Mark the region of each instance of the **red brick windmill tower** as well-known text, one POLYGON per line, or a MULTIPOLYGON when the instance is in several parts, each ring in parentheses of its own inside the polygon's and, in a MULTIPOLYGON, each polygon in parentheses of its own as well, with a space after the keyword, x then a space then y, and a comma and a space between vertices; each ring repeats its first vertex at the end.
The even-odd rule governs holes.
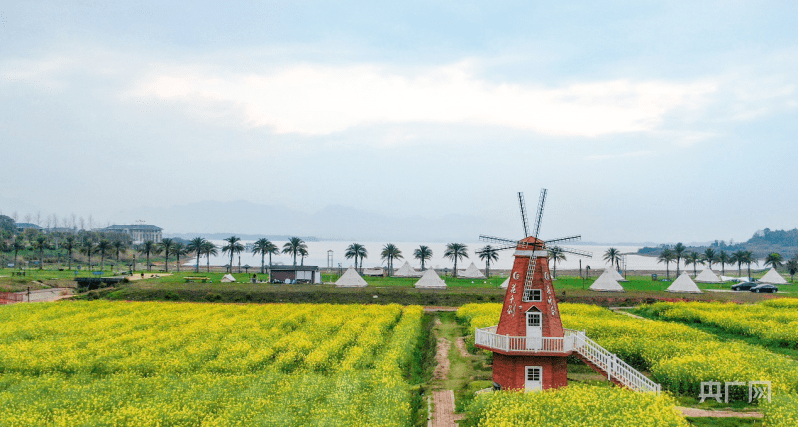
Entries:
MULTIPOLYGON (((523 193, 518 193, 525 238, 518 241, 480 235, 481 240, 504 245, 498 250, 515 249, 515 258, 498 326, 477 330, 475 336, 476 346, 493 352, 493 378, 495 388, 537 390, 561 387, 567 385, 567 357, 574 352, 576 331, 564 331, 548 267, 548 249, 553 248, 552 244, 580 239, 579 235, 545 241, 538 238, 547 189, 542 189, 535 222, 531 235, 528 225, 523 193)), ((561 251, 584 256, 591 256, 590 252, 560 247, 561 251)))

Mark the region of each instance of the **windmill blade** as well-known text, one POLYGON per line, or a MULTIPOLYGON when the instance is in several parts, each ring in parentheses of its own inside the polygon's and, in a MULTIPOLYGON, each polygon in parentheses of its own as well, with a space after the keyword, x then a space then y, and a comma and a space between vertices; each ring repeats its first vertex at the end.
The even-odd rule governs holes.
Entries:
POLYGON ((547 191, 547 189, 543 188, 541 190, 539 202, 537 211, 536 218, 533 230, 534 232, 534 236, 537 240, 539 234, 543 212, 547 191))
POLYGON ((504 245, 517 245, 519 241, 515 240, 483 235, 480 235, 478 240, 490 243, 494 243, 504 245))
POLYGON ((527 214, 523 192, 518 192, 518 196, 521 214, 522 222, 523 223, 524 235, 523 233, 524 238, 530 236, 528 226, 528 221, 527 214))
POLYGON ((560 238, 552 239, 544 241, 547 245, 558 242, 563 242, 580 240, 581 239, 581 235, 574 235, 572 236, 564 237, 560 238))
POLYGON ((563 252, 564 252, 568 253, 585 257, 592 258, 593 254, 592 252, 566 247, 557 247, 563 252))
MULTIPOLYGON (((508 243, 506 246, 495 247, 491 248, 491 250, 496 252, 505 250, 510 249, 514 249, 518 246, 515 244, 509 245, 508 243)), ((481 250, 477 250, 476 253, 479 254, 486 252, 487 251, 481 250)))

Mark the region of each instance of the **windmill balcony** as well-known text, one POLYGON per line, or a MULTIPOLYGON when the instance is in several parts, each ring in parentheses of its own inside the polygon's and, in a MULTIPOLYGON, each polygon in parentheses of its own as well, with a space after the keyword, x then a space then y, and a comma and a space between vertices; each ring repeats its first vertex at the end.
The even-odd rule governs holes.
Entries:
POLYGON ((584 332, 567 329, 564 330, 564 337, 535 337, 500 335, 496 333, 497 325, 485 328, 478 328, 475 332, 475 345, 479 348, 508 355, 568 356, 574 351, 577 344, 577 337, 584 334, 584 332))

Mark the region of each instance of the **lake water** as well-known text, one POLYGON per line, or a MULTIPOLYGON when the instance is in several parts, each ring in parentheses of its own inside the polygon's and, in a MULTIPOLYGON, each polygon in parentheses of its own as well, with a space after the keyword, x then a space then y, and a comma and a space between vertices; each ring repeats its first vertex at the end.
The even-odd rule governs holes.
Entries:
MULTIPOLYGON (((327 257, 328 251, 332 251, 332 266, 336 268, 340 265, 345 268, 353 265, 353 260, 344 258, 345 249, 353 242, 343 241, 315 241, 307 243, 309 255, 304 261, 304 265, 316 265, 323 268, 328 266, 327 257)), ((431 248, 433 252, 433 258, 427 262, 437 269, 452 268, 452 262, 444 257, 446 243, 395 242, 394 244, 401 250, 404 257, 416 269, 420 269, 420 262, 412 257, 413 251, 423 244, 431 248)), ((592 270, 605 269, 609 265, 602 259, 609 246, 570 245, 574 248, 592 252, 594 257, 588 258, 566 253, 567 260, 557 263, 557 269, 578 269, 580 259, 583 267, 590 266, 592 270)), ((626 270, 646 270, 665 271, 665 265, 657 262, 655 257, 651 257, 629 254, 626 258, 626 270)), ((386 262, 380 259, 380 253, 386 242, 358 242, 366 247, 368 254, 364 261, 364 267, 386 266, 386 262)), ((474 252, 485 246, 485 242, 467 242, 469 259, 458 263, 458 269, 464 269, 473 261, 480 269, 484 269, 485 265, 474 252)), ((491 268, 502 269, 511 269, 513 261, 512 250, 499 251, 499 261, 491 263, 491 268)), ((250 253, 245 252, 240 255, 241 265, 260 266, 260 256, 254 256, 250 253)), ((221 255, 220 249, 220 256, 211 257, 211 265, 222 266, 229 263, 230 257, 221 255)), ((273 263, 292 264, 292 257, 282 254, 272 258, 273 263)), ((613 245, 622 253, 635 253, 640 246, 623 246, 613 245)), ((394 267, 399 268, 405 260, 395 260, 394 267)), ((280 249, 286 241, 273 241, 280 249)), ((212 241, 220 247, 225 243, 222 241, 212 241)), ((238 265, 238 255, 233 260, 233 265, 238 265)), ((675 271, 675 263, 670 263, 670 269, 675 271)), ((195 265, 193 259, 185 265, 195 265)), ((201 258, 200 265, 205 265, 205 259, 201 258)), ((245 244, 253 241, 241 241, 245 244)), ((268 256, 265 261, 268 265, 268 256)))

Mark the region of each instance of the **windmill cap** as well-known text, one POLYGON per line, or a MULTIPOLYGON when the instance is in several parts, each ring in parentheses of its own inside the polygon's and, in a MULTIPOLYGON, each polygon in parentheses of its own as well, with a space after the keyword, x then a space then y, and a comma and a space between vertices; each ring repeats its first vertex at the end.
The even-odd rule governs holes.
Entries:
POLYGON ((534 246, 540 249, 545 249, 545 241, 538 239, 534 237, 530 236, 520 240, 518 244, 517 249, 522 250, 526 250, 531 249, 530 246, 534 246))

